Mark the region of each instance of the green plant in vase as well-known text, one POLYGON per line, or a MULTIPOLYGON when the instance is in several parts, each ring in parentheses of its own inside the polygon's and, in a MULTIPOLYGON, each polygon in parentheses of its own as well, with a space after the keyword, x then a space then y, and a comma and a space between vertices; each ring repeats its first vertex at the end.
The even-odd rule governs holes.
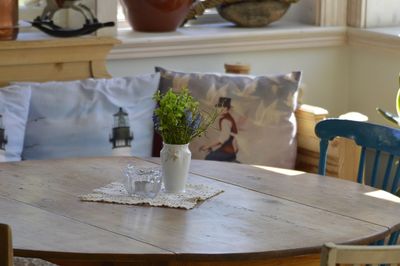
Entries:
POLYGON ((199 102, 191 96, 187 88, 183 88, 179 92, 175 92, 171 89, 164 94, 159 91, 154 95, 157 105, 153 115, 153 120, 155 129, 161 136, 163 140, 163 147, 160 153, 164 188, 164 191, 168 193, 183 193, 185 190, 185 186, 188 174, 191 157, 191 153, 188 146, 191 141, 195 138, 202 135, 215 120, 217 116, 217 111, 210 112, 200 111, 199 102))
POLYGON ((159 91, 155 94, 154 98, 157 102, 157 107, 154 112, 153 119, 155 129, 161 136, 165 144, 185 144, 190 143, 191 140, 202 135, 215 120, 217 116, 216 112, 210 112, 200 111, 199 102, 191 96, 187 88, 183 88, 180 92, 175 92, 171 89, 164 94, 159 91))

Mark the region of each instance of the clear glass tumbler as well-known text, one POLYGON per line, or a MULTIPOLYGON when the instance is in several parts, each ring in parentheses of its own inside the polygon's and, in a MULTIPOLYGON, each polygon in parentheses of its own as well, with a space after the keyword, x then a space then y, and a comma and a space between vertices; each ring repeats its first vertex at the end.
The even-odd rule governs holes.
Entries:
POLYGON ((162 182, 162 177, 161 170, 157 167, 140 168, 135 166, 129 163, 123 171, 126 179, 125 180, 124 185, 127 191, 130 196, 134 196, 134 195, 148 198, 152 198, 156 197, 159 192, 161 188, 162 182))

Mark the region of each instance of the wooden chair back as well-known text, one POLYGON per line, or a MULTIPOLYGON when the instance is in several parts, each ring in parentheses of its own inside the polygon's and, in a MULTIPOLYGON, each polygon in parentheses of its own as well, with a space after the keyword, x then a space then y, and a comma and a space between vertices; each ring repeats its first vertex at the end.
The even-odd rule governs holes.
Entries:
POLYGON ((0 223, 0 265, 7 266, 12 266, 13 264, 13 257, 12 240, 11 229, 9 225, 0 223))
POLYGON ((400 246, 362 246, 340 245, 336 245, 332 243, 326 243, 322 248, 320 264, 322 266, 336 266, 337 264, 356 265, 362 265, 369 264, 367 265, 377 266, 383 264, 393 266, 400 265, 400 246))
MULTIPOLYGON (((320 138, 320 156, 318 173, 322 175, 326 175, 326 165, 328 145, 330 141, 337 137, 341 137, 354 140, 357 145, 361 146, 361 151, 358 169, 357 182, 361 183, 387 191, 394 194, 399 191, 400 173, 400 163, 398 163, 400 154, 400 130, 397 129, 365 122, 336 119, 327 119, 318 123, 315 128, 316 135, 320 138), (371 175, 368 179, 365 175, 366 153, 367 149, 374 153, 374 161, 372 167, 371 175), (387 154, 388 158, 384 171, 384 176, 379 183, 378 173, 380 172, 383 154, 387 154)), ((392 245, 396 244, 399 237, 400 231, 392 233, 386 244, 392 245)), ((384 239, 375 243, 378 244, 384 244, 384 239)))
POLYGON ((373 124, 365 122, 335 119, 328 119, 317 123, 315 130, 316 134, 320 139, 320 149, 319 174, 325 175, 326 169, 326 156, 329 142, 337 137, 342 137, 354 140, 356 144, 362 147, 358 169, 357 182, 362 183, 394 193, 398 190, 400 178, 400 165, 394 166, 396 161, 400 155, 400 130, 380 125, 373 124), (366 153, 367 149, 373 151, 375 155, 371 174, 370 178, 365 178, 365 171, 366 153), (385 170, 382 182, 378 182, 378 175, 382 159, 385 152, 389 157, 385 167, 385 170), (394 176, 392 176, 392 167, 396 167, 394 176))

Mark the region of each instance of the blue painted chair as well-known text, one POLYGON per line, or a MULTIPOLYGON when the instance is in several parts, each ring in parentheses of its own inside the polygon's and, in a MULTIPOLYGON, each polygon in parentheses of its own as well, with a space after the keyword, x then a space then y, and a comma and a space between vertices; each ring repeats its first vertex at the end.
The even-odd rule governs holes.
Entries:
MULTIPOLYGON (((395 194, 399 190, 400 172, 400 165, 399 161, 400 151, 400 130, 380 125, 364 122, 336 119, 328 119, 320 122, 316 125, 315 130, 316 135, 320 138, 320 156, 318 173, 322 175, 326 175, 326 164, 328 145, 330 141, 337 137, 341 137, 354 140, 357 145, 361 146, 361 150, 360 161, 358 169, 357 182, 381 189, 395 194), (370 178, 365 178, 365 171, 366 153, 367 149, 375 153, 371 176, 370 178), (378 175, 380 169, 382 154, 387 154, 388 158, 382 182, 379 182, 378 175), (395 167, 394 175, 392 174, 394 169, 395 167)), ((387 243, 391 245, 396 243, 400 232, 394 232, 387 243)), ((377 244, 383 244, 383 240, 381 242, 377 244)))

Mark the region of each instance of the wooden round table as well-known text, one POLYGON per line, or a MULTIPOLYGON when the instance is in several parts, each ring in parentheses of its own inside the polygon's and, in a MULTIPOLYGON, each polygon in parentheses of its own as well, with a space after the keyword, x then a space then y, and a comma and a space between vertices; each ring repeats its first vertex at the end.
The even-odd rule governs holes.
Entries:
POLYGON ((141 167, 153 166, 159 163, 158 158, 143 159, 123 157, 106 158, 81 158, 62 160, 29 161, 0 164, 0 222, 12 225, 15 255, 39 257, 62 265, 132 265, 179 265, 319 265, 319 254, 321 246, 324 242, 347 243, 368 243, 384 237, 391 231, 400 229, 400 199, 370 187, 347 181, 289 170, 239 164, 192 160, 189 183, 202 184, 224 190, 221 194, 201 203, 191 210, 88 202, 79 201, 78 196, 122 178, 121 169, 129 162, 141 167))

